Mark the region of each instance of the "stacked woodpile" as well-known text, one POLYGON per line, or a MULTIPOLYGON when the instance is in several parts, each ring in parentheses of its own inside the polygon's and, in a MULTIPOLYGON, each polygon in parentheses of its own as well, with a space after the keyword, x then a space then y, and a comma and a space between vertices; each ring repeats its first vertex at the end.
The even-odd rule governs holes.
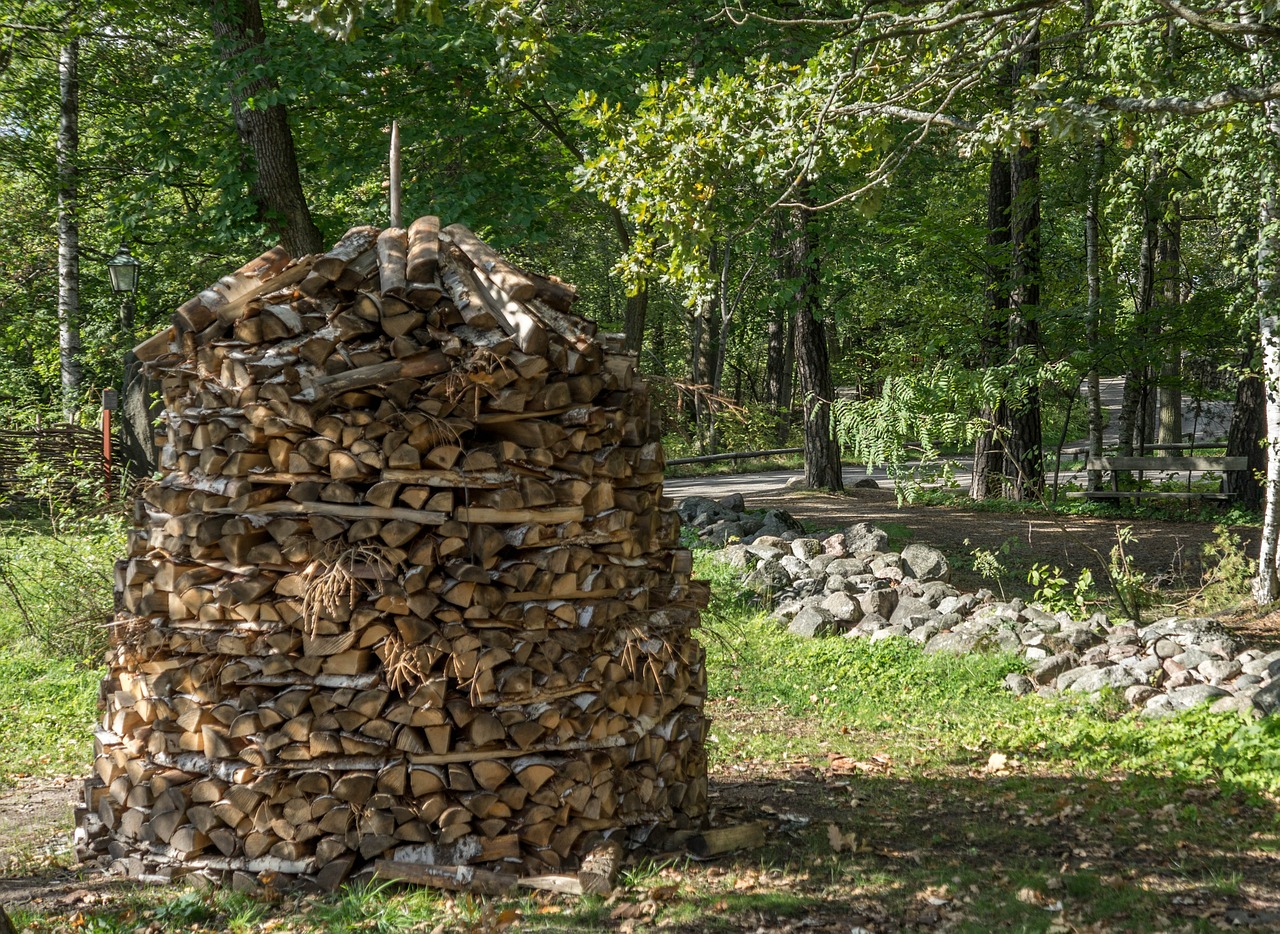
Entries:
POLYGON ((707 592, 690 578, 690 554, 677 548, 679 520, 661 491, 663 459, 646 388, 618 340, 571 313, 575 289, 508 264, 464 227, 427 217, 405 229, 354 228, 329 253, 298 259, 271 250, 179 308, 172 327, 136 350, 163 387, 167 425, 160 480, 137 500, 129 557, 117 565, 119 601, 95 760, 79 835, 84 854, 108 854, 121 872, 163 879, 188 872, 297 874, 330 886, 380 859, 536 873, 572 866, 591 846, 658 827, 691 828, 706 812, 703 651, 691 634, 707 592))

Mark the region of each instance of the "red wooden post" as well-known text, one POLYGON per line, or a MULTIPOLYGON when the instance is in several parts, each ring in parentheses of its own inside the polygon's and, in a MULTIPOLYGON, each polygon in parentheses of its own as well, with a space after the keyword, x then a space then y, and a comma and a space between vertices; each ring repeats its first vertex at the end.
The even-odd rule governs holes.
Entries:
POLYGON ((109 503, 112 498, 112 455, 111 432, 111 411, 118 407, 118 391, 111 389, 103 390, 102 434, 105 500, 109 503))

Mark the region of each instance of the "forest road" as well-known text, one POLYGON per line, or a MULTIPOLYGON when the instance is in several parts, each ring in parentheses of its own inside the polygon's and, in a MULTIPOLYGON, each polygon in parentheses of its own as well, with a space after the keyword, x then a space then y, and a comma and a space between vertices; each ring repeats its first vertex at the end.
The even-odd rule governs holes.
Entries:
MULTIPOLYGON (((669 479, 664 482, 664 492, 678 501, 691 496, 721 497, 737 493, 747 496, 776 495, 785 491, 788 482, 803 475, 800 470, 782 470, 759 473, 715 475, 702 477, 669 479)), ((1232 406, 1230 402, 1193 400, 1183 400, 1183 425, 1187 434, 1193 433, 1197 442, 1216 440, 1226 437, 1230 422, 1232 406)), ((1119 414, 1123 398, 1123 377, 1101 379, 1102 403, 1108 417, 1107 426, 1104 430, 1104 442, 1114 442, 1118 437, 1119 414)), ((968 490, 972 479, 973 459, 967 455, 946 459, 951 465, 951 481, 937 480, 926 482, 925 486, 940 486, 952 481, 962 490, 968 490)), ((869 470, 860 466, 850 466, 843 469, 844 487, 850 490, 856 482, 868 477, 877 481, 881 488, 892 488, 884 467, 869 470)), ((1084 481, 1084 471, 1061 471, 1059 484, 1084 481)), ((1063 446, 1069 450, 1082 446, 1086 439, 1076 439, 1063 446)), ((1050 464, 1048 478, 1050 490, 1053 484, 1053 470, 1050 464)))

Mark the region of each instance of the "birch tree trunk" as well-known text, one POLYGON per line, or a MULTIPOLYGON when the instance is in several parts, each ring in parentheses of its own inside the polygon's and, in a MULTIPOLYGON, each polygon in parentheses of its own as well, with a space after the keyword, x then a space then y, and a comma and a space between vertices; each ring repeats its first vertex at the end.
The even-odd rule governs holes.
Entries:
POLYGON ((240 139, 252 155, 257 175, 252 190, 262 220, 276 232, 284 248, 295 257, 322 251, 325 245, 322 235, 311 216, 302 186, 294 142, 285 105, 278 102, 261 108, 254 103, 255 98, 272 95, 277 90, 275 79, 270 76, 265 31, 259 0, 211 0, 213 12, 212 29, 222 59, 231 65, 233 73, 230 89, 231 107, 240 139))
MULTIPOLYGON (((1175 332, 1164 342, 1158 384, 1158 424, 1157 443, 1164 445, 1179 445, 1183 440, 1182 407, 1182 373, 1181 342, 1175 332)), ((1162 316, 1176 320, 1176 310, 1183 302, 1181 270, 1181 221, 1177 201, 1169 204, 1170 218, 1165 223, 1160 242, 1157 267, 1161 282, 1160 288, 1162 316)), ((1182 450, 1176 448, 1162 453, 1168 456, 1179 456, 1182 450)))
MULTIPOLYGON (((1099 363, 1102 352, 1100 340, 1101 292, 1099 228, 1100 187, 1105 158, 1105 142, 1100 136, 1094 143, 1090 166, 1085 224, 1086 268, 1087 290, 1086 337, 1089 359, 1087 378, 1088 428, 1089 452, 1092 457, 1101 457, 1103 445, 1103 412, 1101 396, 1099 363)), ((1102 471, 1089 471, 1087 487, 1091 490, 1101 489, 1102 471)))
MULTIPOLYGON (((1258 563, 1258 573, 1253 585, 1253 595, 1260 605, 1270 604, 1279 597, 1277 575, 1277 541, 1280 536, 1280 383, 1280 245, 1280 193, 1277 189, 1280 183, 1275 167, 1271 167, 1260 205, 1256 271, 1260 345, 1262 354, 1262 372, 1265 391, 1265 421, 1268 446, 1263 521, 1258 563)), ((1280 103, 1268 102, 1266 108, 1269 130, 1280 137, 1280 103)))
POLYGON ((81 350, 79 323, 79 238, 78 215, 79 85, 78 75, 79 39, 71 39, 61 50, 59 58, 60 116, 57 140, 58 196, 58 252, 59 286, 57 307, 59 328, 59 361, 63 414, 67 422, 75 422, 81 393, 82 372, 79 358, 81 350))

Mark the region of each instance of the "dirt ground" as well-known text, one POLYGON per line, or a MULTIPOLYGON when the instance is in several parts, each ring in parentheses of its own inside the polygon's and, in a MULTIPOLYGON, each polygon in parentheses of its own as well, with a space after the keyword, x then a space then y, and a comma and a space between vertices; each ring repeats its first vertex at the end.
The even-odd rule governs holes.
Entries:
MULTIPOLYGON (((947 774, 911 775, 883 758, 856 762, 833 752, 827 761, 720 762, 712 772, 717 824, 767 820, 771 843, 766 851, 662 872, 653 891, 633 893, 651 915, 612 915, 609 929, 644 929, 672 900, 719 917, 714 929, 736 931, 980 930, 984 912, 1026 902, 1034 915, 1047 910, 1058 930, 1127 930, 1124 911, 1159 911, 1168 929, 1196 926, 1280 931, 1280 842, 1274 830, 1274 803, 1247 802, 1224 790, 1172 783, 1141 783, 1128 776, 1082 781, 1026 770, 991 774, 978 763, 957 765, 947 774), (1112 890, 1149 893, 1094 928, 1087 909, 1112 890)), ((864 520, 885 527, 898 545, 913 540, 937 546, 952 559, 962 588, 985 584, 963 561, 976 548, 995 550, 1010 542, 1005 561, 1014 570, 1039 562, 1061 565, 1070 572, 1105 561, 1119 527, 1133 527, 1133 559, 1142 570, 1181 594, 1198 587, 1201 548, 1215 538, 1212 524, 1069 517, 1061 521, 948 507, 898 506, 889 492, 857 490, 846 495, 796 494, 748 497, 750 508, 785 508, 798 518, 834 529, 864 520)), ((0 791, 0 906, 62 916, 111 904, 127 888, 71 865, 72 812, 78 778, 29 778, 0 791)), ((761 725, 759 711, 737 710, 732 698, 715 702, 710 712, 720 729, 812 731, 813 727, 779 712, 761 725)), ((1280 615, 1263 616, 1245 609, 1224 619, 1254 643, 1280 643, 1280 615)), ((690 932, 710 930, 703 922, 674 922, 660 926, 690 932)))

